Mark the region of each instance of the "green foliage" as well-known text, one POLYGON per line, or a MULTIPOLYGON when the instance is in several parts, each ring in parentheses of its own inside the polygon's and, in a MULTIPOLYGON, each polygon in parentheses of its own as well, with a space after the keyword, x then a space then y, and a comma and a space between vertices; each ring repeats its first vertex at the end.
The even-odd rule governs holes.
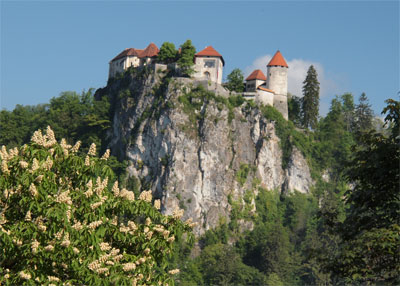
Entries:
POLYGON ((107 141, 106 142, 105 132, 110 126, 111 115, 109 98, 105 96, 101 97, 100 100, 94 100, 93 93, 93 89, 89 89, 87 92, 83 91, 81 95, 74 92, 63 92, 59 97, 55 97, 50 100, 50 104, 31 106, 18 106, 11 112, 3 110, 0 114, 0 143, 9 147, 15 147, 29 142, 30 137, 33 132, 39 128, 44 128, 48 125, 52 126, 56 133, 70 141, 75 141, 80 140, 84 148, 89 148, 90 143, 95 142, 99 149, 104 152, 107 141))
POLYGON ((216 95, 214 92, 208 91, 202 86, 200 85, 196 87, 189 90, 185 90, 184 94, 182 96, 178 97, 178 101, 182 104, 182 108, 183 112, 187 114, 189 118, 188 124, 184 125, 183 129, 188 135, 193 137, 199 135, 199 123, 203 120, 206 113, 207 107, 210 102, 216 103, 218 108, 221 110, 224 108, 228 108, 228 122, 230 123, 234 116, 234 108, 242 105, 245 101, 242 95, 230 96, 228 99, 224 97, 216 95))
POLYGON ((242 187, 243 186, 247 179, 247 177, 249 173, 250 169, 249 165, 245 164, 241 164, 239 169, 236 174, 236 179, 239 183, 242 187))
POLYGON ((8 285, 62 283, 73 285, 130 285, 137 282, 146 285, 173 283, 172 275, 179 270, 170 270, 167 261, 175 242, 184 233, 192 230, 190 226, 179 221, 182 214, 179 210, 171 216, 164 216, 157 209, 160 202, 155 201, 153 208, 151 191, 141 193, 136 201, 133 192, 124 189, 120 190, 111 169, 107 164, 108 150, 101 159, 96 156, 96 146, 92 143, 87 154, 79 154, 79 142, 74 146, 68 145, 64 139, 59 144, 55 139, 53 131, 48 127, 45 135, 38 131, 32 136, 32 142, 19 148, 8 150, 3 146, 0 153, 0 190, 0 255, 0 283, 8 285))
POLYGON ((282 166, 285 170, 289 162, 292 152, 293 146, 296 146, 305 156, 309 160, 311 167, 315 169, 319 169, 318 157, 313 154, 316 150, 317 146, 313 144, 313 139, 312 135, 307 136, 304 134, 296 130, 295 127, 291 121, 287 121, 283 118, 282 114, 273 107, 269 106, 262 106, 261 109, 263 116, 268 119, 275 122, 275 128, 277 136, 281 139, 280 144, 283 153, 282 160, 282 166))
POLYGON ((160 50, 157 56, 157 60, 162 63, 166 64, 170 63, 175 62, 177 58, 178 52, 176 49, 174 44, 169 42, 164 42, 160 48, 160 50))
POLYGON ((242 72, 239 68, 235 68, 227 77, 227 82, 225 85, 225 86, 228 90, 240 93, 244 91, 244 76, 242 72))
POLYGON ((284 286, 284 284, 277 274, 275 273, 270 273, 272 274, 268 275, 266 282, 266 285, 271 286, 284 286))
POLYGON ((314 130, 317 125, 318 121, 319 107, 319 83, 317 77, 317 73, 312 64, 308 69, 306 78, 303 83, 303 89, 302 112, 303 125, 306 129, 310 127, 314 130))
POLYGON ((194 55, 196 54, 196 50, 194 46, 192 44, 191 40, 187 40, 186 42, 182 44, 180 48, 181 48, 180 53, 178 57, 178 61, 177 62, 181 70, 182 75, 186 76, 190 76, 194 71, 192 67, 194 64, 194 55))
POLYGON ((181 285, 261 285, 265 284, 265 277, 258 270, 246 265, 242 262, 240 257, 233 247, 225 244, 218 243, 212 245, 206 246, 201 253, 199 257, 194 260, 186 273, 189 273, 180 277, 183 278, 181 285))
POLYGON ((295 125, 296 126, 300 127, 302 123, 301 112, 302 102, 302 98, 292 95, 289 92, 288 95, 288 112, 289 120, 292 121, 295 125))
POLYGON ((342 105, 344 120, 347 132, 351 132, 353 130, 354 126, 355 116, 355 112, 354 99, 352 94, 350 93, 346 93, 341 96, 342 105))
POLYGON ((346 107, 344 107, 345 103, 342 97, 337 97, 332 100, 330 110, 325 118, 321 119, 316 136, 321 141, 321 148, 325 154, 326 166, 334 170, 334 174, 337 178, 343 170, 342 166, 349 159, 352 152, 350 147, 355 143, 353 134, 347 130, 348 122, 346 122, 346 107))
POLYGON ((360 97, 359 98, 359 102, 355 109, 355 130, 359 132, 366 132, 371 130, 372 128, 373 112, 370 105, 367 97, 365 93, 362 93, 360 97))
POLYGON ((399 191, 400 171, 399 165, 400 157, 398 130, 400 109, 399 102, 392 100, 387 100, 388 105, 382 113, 388 112, 385 120, 392 123, 396 127, 389 136, 373 132, 363 133, 358 140, 358 144, 353 147, 353 156, 349 162, 346 173, 348 180, 354 184, 354 188, 346 192, 347 213, 344 222, 338 225, 339 232, 342 242, 339 251, 331 265, 331 270, 339 277, 343 279, 348 283, 384 283, 388 285, 395 285, 399 283, 400 260, 398 254, 400 250, 400 237, 399 233, 400 201, 399 191))

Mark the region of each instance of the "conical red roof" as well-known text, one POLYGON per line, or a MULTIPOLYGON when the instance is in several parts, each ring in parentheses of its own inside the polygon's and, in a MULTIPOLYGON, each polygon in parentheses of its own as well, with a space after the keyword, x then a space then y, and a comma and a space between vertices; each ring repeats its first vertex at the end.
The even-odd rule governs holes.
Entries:
POLYGON ((220 54, 211 46, 209 46, 207 47, 201 51, 195 54, 195 57, 202 56, 207 56, 220 57, 224 66, 224 60, 221 54, 220 54))
POLYGON ((262 71, 258 69, 256 70, 254 70, 246 79, 246 81, 255 80, 261 80, 266 81, 266 77, 262 71))
POLYGON ((279 50, 278 50, 272 58, 270 62, 269 62, 267 66, 281 66, 289 68, 285 60, 279 50))

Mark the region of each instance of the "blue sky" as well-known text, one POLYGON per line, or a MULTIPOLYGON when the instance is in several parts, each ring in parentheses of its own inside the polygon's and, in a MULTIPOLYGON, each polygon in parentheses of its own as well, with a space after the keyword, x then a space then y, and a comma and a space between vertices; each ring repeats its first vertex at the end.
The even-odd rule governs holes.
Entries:
POLYGON ((121 1, 25 1, 1 1, 0 108, 11 110, 18 104, 30 105, 45 103, 62 92, 70 90, 80 92, 85 89, 103 87, 107 80, 109 60, 125 48, 145 48, 151 41, 159 46, 167 40, 178 46, 190 38, 198 51, 211 44, 225 59, 224 77, 235 67, 242 69, 246 76, 255 68, 263 68, 270 57, 279 49, 289 64, 289 91, 301 96, 301 83, 310 64, 316 65, 321 85, 321 112, 325 114, 333 97, 350 91, 357 100, 362 92, 366 93, 375 112, 379 114, 385 105, 384 100, 390 98, 398 98, 399 84, 399 1, 357 1, 353 2, 301 1, 280 2, 272 1, 121 1))

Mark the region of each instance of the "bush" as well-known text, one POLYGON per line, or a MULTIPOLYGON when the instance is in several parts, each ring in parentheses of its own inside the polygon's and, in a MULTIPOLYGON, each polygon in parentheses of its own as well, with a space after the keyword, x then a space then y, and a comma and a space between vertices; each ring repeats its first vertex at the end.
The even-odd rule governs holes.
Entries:
POLYGON ((190 222, 182 223, 179 219, 184 211, 176 209, 172 216, 164 216, 159 211, 160 201, 156 200, 153 207, 151 191, 142 192, 136 201, 133 192, 118 187, 118 181, 112 182, 114 176, 107 164, 108 150, 101 159, 96 156, 96 146, 92 144, 87 154, 78 155, 79 142, 72 147, 63 139, 59 144, 55 139, 53 131, 48 127, 45 136, 39 130, 34 133, 30 144, 9 150, 3 146, 0 152, 1 169, 0 174, 0 258, 0 284, 14 285, 29 284, 63 283, 67 285, 136 285, 173 284, 172 275, 180 271, 168 269, 167 259, 173 248, 174 241, 183 233, 191 230, 190 222))

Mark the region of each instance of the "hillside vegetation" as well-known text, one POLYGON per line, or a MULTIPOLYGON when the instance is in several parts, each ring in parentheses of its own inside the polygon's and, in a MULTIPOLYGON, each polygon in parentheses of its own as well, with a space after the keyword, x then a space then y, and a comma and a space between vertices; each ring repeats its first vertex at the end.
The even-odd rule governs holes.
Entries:
MULTIPOLYGON (((282 152, 281 165, 284 170, 291 164, 291 157, 295 149, 300 151, 308 163, 314 184, 308 194, 296 192, 283 193, 277 189, 267 189, 260 184, 252 164, 238 162, 225 172, 231 174, 241 192, 241 196, 227 196, 230 210, 229 215, 220 218, 215 228, 206 231, 198 238, 196 244, 178 242, 169 261, 169 269, 180 268, 180 274, 176 276, 175 283, 181 285, 370 285, 378 284, 393 285, 399 284, 400 263, 398 254, 400 250, 399 201, 399 139, 399 102, 389 99, 384 110, 386 126, 384 130, 376 131, 363 110, 369 107, 364 94, 356 105, 352 95, 347 93, 334 99, 327 115, 320 118, 312 130, 302 127, 302 114, 299 108, 299 98, 293 97, 289 102, 289 121, 284 120, 280 113, 272 107, 259 105, 238 95, 227 98, 200 86, 191 88, 175 97, 176 101, 164 99, 173 79, 172 73, 165 77, 146 99, 147 106, 133 123, 132 132, 125 142, 126 146, 135 146, 146 120, 155 125, 162 116, 180 108, 188 123, 181 127, 185 138, 202 136, 202 125, 213 105, 216 111, 225 114, 227 126, 233 121, 243 125, 250 124, 248 119, 255 115, 273 126, 282 152), (249 114, 241 120, 238 115, 249 114), (204 106, 210 107, 203 113, 204 106)), ((0 115, 0 144, 11 148, 28 143, 34 131, 50 124, 59 138, 66 138, 69 142, 82 141, 82 150, 86 152, 94 141, 101 153, 105 151, 113 139, 112 127, 124 103, 134 107, 141 86, 134 87, 140 81, 144 82, 152 75, 150 70, 139 71, 131 69, 98 91, 94 101, 93 90, 79 94, 74 92, 65 92, 51 100, 49 104, 33 106, 18 106, 12 111, 1 110, 0 115)), ((151 186, 141 177, 128 176, 125 171, 128 164, 121 149, 112 151, 119 159, 112 156, 107 164, 114 170, 122 185, 131 188, 137 195, 151 186)), ((170 164, 170 157, 158 158, 162 171, 170 164)), ((136 161, 135 168, 139 170, 146 168, 145 163, 136 161)), ((4 259, 0 257, 0 274, 5 273, 4 259)), ((178 197, 182 207, 191 203, 178 197)), ((212 118, 215 125, 222 124, 219 118, 212 118)), ((270 138, 262 138, 263 145, 270 138)))

